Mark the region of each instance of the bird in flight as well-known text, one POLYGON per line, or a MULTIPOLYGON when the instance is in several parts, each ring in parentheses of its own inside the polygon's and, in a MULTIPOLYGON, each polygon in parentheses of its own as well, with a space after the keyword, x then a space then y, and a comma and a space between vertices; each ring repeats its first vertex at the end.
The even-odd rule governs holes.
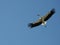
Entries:
MULTIPOLYGON (((27 25, 31 28, 41 25, 41 24, 45 26, 46 28, 46 22, 50 17, 51 19, 51 16, 55 13, 55 9, 54 8, 50 10, 46 15, 41 17, 35 22, 30 23, 27 25)), ((38 16, 39 16, 39 15, 38 14, 38 16)))

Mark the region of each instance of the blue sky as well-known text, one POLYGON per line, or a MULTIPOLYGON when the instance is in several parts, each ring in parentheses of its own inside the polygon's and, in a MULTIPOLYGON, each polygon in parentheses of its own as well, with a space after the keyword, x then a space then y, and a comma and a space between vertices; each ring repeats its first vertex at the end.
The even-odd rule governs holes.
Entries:
POLYGON ((60 19, 59 21, 60 18, 60 14, 59 16, 60 12, 60 1, 58 0, 0 0, 0 45, 60 45, 60 19), (57 9, 56 10, 56 13, 48 20, 46 26, 47 24, 47 28, 45 28, 45 27, 40 25, 40 26, 30 29, 28 26, 29 23, 32 22, 36 21, 39 17, 36 15, 39 14, 42 16, 45 15, 48 11, 52 9, 53 8, 57 9))

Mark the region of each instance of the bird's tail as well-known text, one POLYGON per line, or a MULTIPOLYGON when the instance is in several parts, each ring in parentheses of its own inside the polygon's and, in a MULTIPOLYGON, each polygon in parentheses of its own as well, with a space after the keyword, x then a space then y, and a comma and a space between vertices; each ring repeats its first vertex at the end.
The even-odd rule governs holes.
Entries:
POLYGON ((46 25, 47 22, 45 21, 46 22, 42 23, 42 25, 46 25))
POLYGON ((45 27, 47 27, 46 24, 47 22, 45 20, 45 22, 41 24, 45 27))

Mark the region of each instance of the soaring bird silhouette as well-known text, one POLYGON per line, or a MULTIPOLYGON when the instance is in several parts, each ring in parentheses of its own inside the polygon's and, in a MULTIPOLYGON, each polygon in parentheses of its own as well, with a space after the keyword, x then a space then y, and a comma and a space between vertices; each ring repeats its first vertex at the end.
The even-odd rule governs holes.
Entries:
POLYGON ((29 23, 28 26, 32 28, 37 26, 41 25, 41 24, 45 26, 46 25, 46 21, 55 13, 55 9, 54 8, 48 12, 45 16, 43 16, 36 21, 37 22, 29 23))

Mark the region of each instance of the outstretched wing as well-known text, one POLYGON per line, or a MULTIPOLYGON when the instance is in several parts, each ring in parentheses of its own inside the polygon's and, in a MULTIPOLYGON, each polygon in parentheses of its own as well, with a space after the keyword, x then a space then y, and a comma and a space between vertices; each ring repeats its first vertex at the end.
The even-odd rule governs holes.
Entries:
POLYGON ((55 9, 54 8, 44 16, 44 21, 46 21, 55 13, 55 9))
POLYGON ((41 24, 42 23, 40 18, 38 21, 33 23, 29 23, 29 25, 28 26, 32 28, 33 27, 35 27, 41 24))

